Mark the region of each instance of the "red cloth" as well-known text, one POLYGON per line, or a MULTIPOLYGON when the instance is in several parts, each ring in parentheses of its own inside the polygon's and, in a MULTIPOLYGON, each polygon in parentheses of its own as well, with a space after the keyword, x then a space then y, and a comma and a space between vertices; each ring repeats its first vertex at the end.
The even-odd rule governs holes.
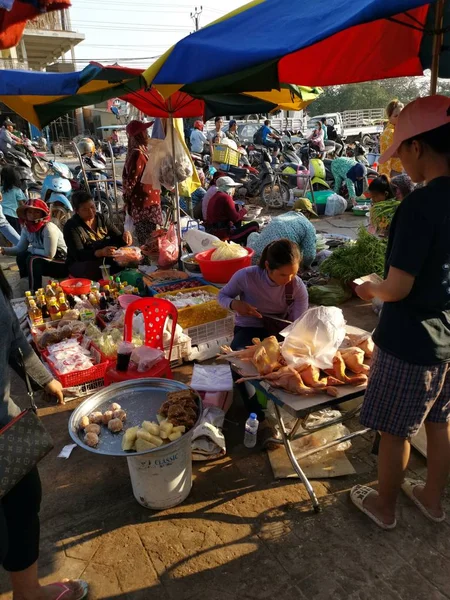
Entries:
POLYGON ((209 201, 207 209, 207 224, 210 226, 220 223, 222 224, 228 222, 236 223, 242 219, 247 214, 247 210, 243 208, 239 211, 236 210, 233 198, 225 192, 218 191, 209 201))
POLYGON ((27 21, 34 18, 40 14, 57 10, 68 9, 71 5, 70 0, 42 0, 39 8, 35 5, 29 2, 23 2, 19 0, 15 0, 11 10, 7 11, 0 8, 0 50, 16 46, 20 41, 27 21))
POLYGON ((43 201, 39 199, 31 199, 25 204, 20 207, 17 212, 21 226, 25 227, 29 232, 33 233, 37 232, 50 222, 51 218, 50 212, 47 204, 43 201), (34 221, 30 221, 26 219, 26 212, 28 208, 31 208, 39 210, 43 213, 41 218, 34 221))

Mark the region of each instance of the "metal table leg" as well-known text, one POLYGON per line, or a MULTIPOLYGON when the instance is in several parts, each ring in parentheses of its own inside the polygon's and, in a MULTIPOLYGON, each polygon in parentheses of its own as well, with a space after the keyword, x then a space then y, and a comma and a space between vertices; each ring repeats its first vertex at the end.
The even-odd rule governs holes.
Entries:
POLYGON ((293 467, 306 489, 312 502, 313 508, 316 513, 320 512, 321 508, 315 493, 311 484, 298 463, 292 448, 286 428, 278 405, 274 403, 275 410, 280 428, 283 441, 286 451, 293 467))

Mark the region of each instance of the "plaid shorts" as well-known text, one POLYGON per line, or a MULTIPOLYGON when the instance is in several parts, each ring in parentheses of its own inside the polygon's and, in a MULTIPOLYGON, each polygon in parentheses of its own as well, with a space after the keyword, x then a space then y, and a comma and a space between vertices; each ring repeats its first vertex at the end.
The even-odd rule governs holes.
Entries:
POLYGON ((439 423, 450 422, 450 363, 445 363, 429 366, 423 366, 408 363, 376 347, 371 364, 368 386, 365 395, 360 417, 361 424, 374 430, 405 438, 409 438, 417 433, 424 421, 439 423))

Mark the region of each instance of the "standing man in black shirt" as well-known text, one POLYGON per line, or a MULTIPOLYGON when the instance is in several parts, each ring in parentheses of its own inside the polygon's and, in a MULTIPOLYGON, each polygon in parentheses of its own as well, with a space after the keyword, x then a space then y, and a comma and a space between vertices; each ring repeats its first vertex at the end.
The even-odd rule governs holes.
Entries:
POLYGON ((385 302, 374 337, 375 349, 369 382, 361 414, 361 423, 382 433, 378 461, 379 492, 364 486, 355 486, 350 493, 355 505, 383 529, 393 529, 396 524, 395 510, 397 497, 401 488, 425 516, 436 523, 445 520, 441 499, 450 472, 450 98, 443 96, 419 98, 407 106, 400 115, 392 146, 379 158, 381 163, 398 156, 411 179, 417 183, 425 181, 426 186, 413 192, 402 202, 391 224, 386 259, 385 280, 380 284, 365 283, 357 288, 358 295, 366 301, 376 297, 385 302), (410 437, 416 434, 424 422, 427 436, 428 475, 425 484, 403 479, 410 453, 410 437))

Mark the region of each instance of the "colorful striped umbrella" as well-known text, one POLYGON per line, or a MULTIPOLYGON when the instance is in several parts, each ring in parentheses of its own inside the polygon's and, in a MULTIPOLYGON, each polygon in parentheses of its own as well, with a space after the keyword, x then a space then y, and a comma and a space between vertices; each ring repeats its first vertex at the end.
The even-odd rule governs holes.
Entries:
POLYGON ((326 86, 387 78, 422 75, 424 69, 434 67, 434 77, 438 72, 438 59, 441 55, 440 76, 450 76, 450 62, 448 58, 450 15, 450 0, 432 0, 425 4, 423 0, 284 0, 255 0, 210 25, 186 37, 170 49, 144 73, 145 80, 167 95, 179 89, 194 95, 201 94, 271 89, 279 88, 282 81, 313 86, 326 86))

